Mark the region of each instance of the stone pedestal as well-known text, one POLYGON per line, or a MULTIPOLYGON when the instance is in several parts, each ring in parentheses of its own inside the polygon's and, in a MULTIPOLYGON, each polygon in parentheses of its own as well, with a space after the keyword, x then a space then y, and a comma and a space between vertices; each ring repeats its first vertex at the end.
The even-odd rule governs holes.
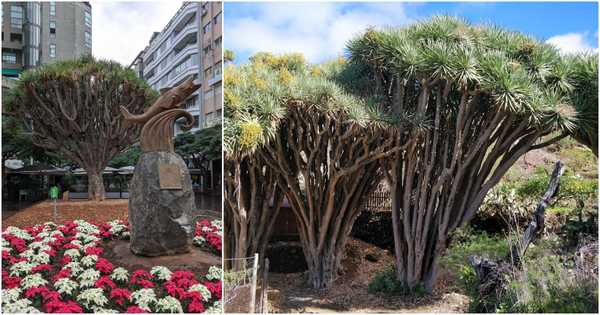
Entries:
POLYGON ((145 152, 139 158, 129 190, 129 220, 131 232, 130 250, 136 255, 151 256, 170 255, 189 252, 190 234, 192 230, 190 213, 195 206, 190 174, 182 158, 174 152, 145 152))

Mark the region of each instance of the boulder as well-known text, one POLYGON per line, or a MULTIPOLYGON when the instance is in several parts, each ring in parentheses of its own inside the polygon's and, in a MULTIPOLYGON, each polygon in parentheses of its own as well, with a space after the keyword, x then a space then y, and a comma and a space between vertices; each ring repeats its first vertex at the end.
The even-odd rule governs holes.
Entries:
POLYGON ((190 213, 195 206, 190 174, 182 158, 174 152, 144 152, 140 157, 135 169, 129 188, 129 220, 131 235, 130 249, 135 255, 152 256, 172 255, 189 252, 192 229, 190 213))

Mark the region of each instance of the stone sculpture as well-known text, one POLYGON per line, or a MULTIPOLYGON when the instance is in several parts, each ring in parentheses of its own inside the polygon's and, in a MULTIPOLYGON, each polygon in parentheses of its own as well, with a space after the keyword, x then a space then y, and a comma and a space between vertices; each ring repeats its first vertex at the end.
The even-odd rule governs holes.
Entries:
POLYGON ((120 107, 126 124, 134 123, 143 124, 140 139, 142 153, 136 166, 130 186, 129 199, 129 220, 131 231, 130 249, 134 254, 146 256, 170 255, 188 252, 191 228, 190 212, 195 206, 194 198, 189 171, 182 158, 174 152, 173 133, 175 120, 181 117, 186 118, 186 124, 182 126, 182 130, 190 130, 195 119, 187 112, 179 108, 188 96, 200 87, 190 78, 178 86, 162 92, 156 102, 141 115, 134 115, 128 112, 126 108, 120 107))

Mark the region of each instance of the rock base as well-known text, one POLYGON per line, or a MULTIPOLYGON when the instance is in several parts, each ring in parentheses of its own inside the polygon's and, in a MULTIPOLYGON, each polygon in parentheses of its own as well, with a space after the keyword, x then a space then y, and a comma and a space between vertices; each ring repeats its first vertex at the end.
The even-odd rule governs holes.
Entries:
POLYGON ((139 158, 129 189, 129 219, 131 235, 130 249, 135 255, 150 256, 175 255, 189 252, 192 228, 191 223, 190 213, 195 207, 194 198, 189 171, 182 158, 173 152, 144 152, 139 158), (161 188, 160 175, 165 176, 180 178, 181 182, 180 188, 172 189, 161 188), (178 170, 181 174, 159 174, 159 167, 169 164, 170 168, 178 170))

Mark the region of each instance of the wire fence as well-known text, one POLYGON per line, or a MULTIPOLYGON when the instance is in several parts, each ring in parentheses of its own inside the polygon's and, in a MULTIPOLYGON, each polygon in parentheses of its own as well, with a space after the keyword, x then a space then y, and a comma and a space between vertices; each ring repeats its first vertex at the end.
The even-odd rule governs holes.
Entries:
POLYGON ((256 254, 252 257, 234 258, 225 259, 225 265, 230 269, 225 270, 223 278, 223 302, 225 313, 268 313, 267 289, 268 287, 268 259, 265 259, 264 266, 260 266, 259 261, 259 255, 256 254))
POLYGON ((383 180, 373 192, 368 195, 365 202, 363 206, 363 210, 374 212, 382 212, 391 211, 391 195, 390 190, 387 184, 383 180))

